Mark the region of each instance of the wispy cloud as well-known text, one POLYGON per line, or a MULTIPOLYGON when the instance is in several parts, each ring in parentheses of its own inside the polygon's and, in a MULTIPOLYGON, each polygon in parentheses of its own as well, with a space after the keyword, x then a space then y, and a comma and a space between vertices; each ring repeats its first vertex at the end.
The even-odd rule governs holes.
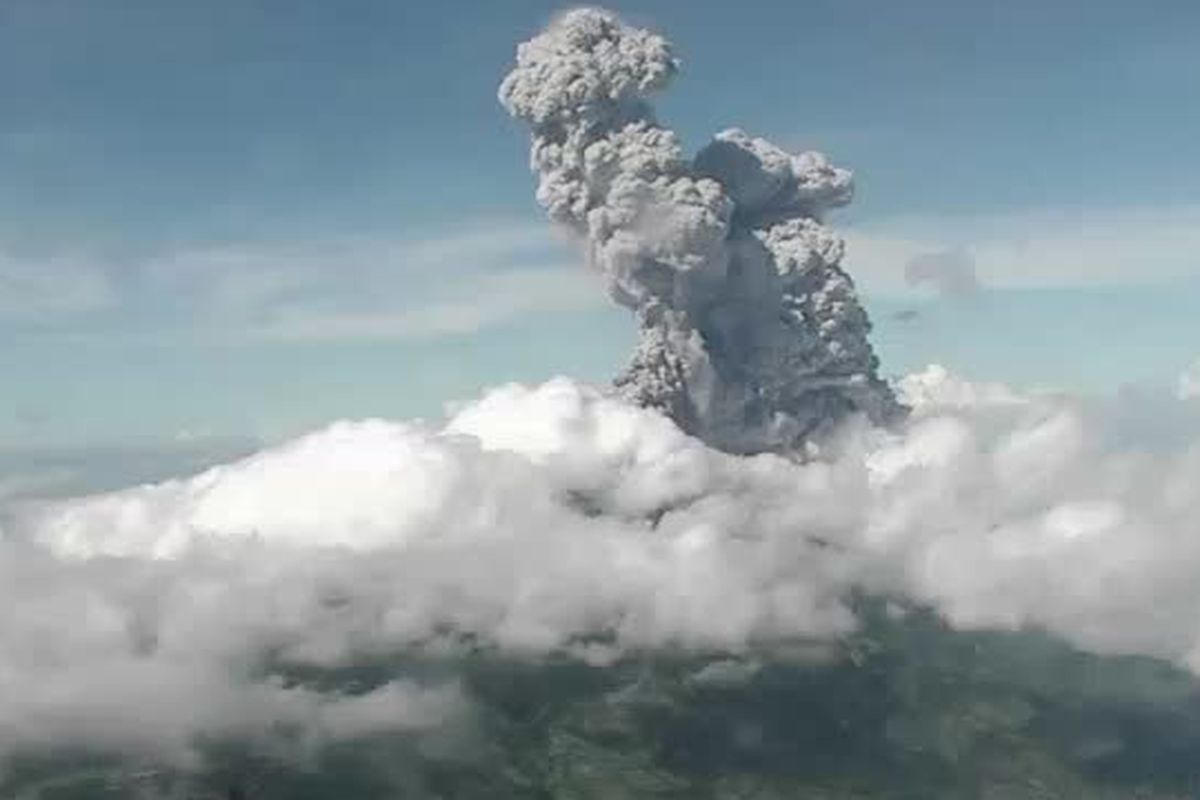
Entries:
POLYGON ((0 322, 8 321, 42 323, 59 322, 85 313, 98 311, 113 306, 119 301, 118 292, 106 270, 83 259, 64 257, 37 259, 18 258, 0 248, 0 322))
MULTIPOLYGON (((129 264, 71 254, 23 260, 0 248, 0 327, 32 324, 89 338, 187 339, 232 344, 256 341, 426 340, 479 333, 527 314, 572 312, 604 307, 608 302, 577 251, 540 221, 482 220, 468 226, 424 237, 334 236, 306 241, 235 243, 152 254, 129 264)), ((846 226, 847 266, 865 292, 876 297, 910 298, 932 288, 944 295, 978 287, 1005 289, 1135 285, 1200 274, 1200 206, 1170 208, 1044 210, 986 216, 919 216, 871 221, 846 226)))
POLYGON ((571 260, 575 257, 549 232, 509 224, 457 232, 441 237, 407 241, 344 239, 299 246, 250 248, 188 253, 155 265, 148 273, 160 292, 168 293, 187 286, 197 327, 221 338, 286 341, 424 339, 476 333, 525 313, 574 311, 605 304, 598 283, 571 260))
POLYGON ((975 270, 974 260, 969 252, 961 248, 921 254, 910 259, 905 263, 904 270, 906 282, 912 286, 931 285, 942 297, 961 298, 972 296, 980 290, 980 283, 975 270))
POLYGON ((1179 398, 1185 400, 1200 399, 1200 358, 1198 360, 1182 372, 1179 376, 1177 382, 1177 394, 1179 398))
POLYGON ((0 447, 0 517, 6 506, 20 502, 72 495, 88 494, 151 481, 158 481, 192 473, 229 459, 243 456, 261 446, 261 441, 247 437, 216 436, 204 433, 181 431, 174 438, 128 442, 118 445, 99 445, 20 447, 0 447))
POLYGON ((362 339, 394 339, 415 340, 474 334, 526 314, 564 312, 594 308, 604 303, 603 294, 597 281, 577 270, 564 265, 560 268, 521 269, 477 276, 467 291, 449 292, 432 298, 425 304, 355 310, 328 310, 299 304, 282 309, 263 324, 248 331, 250 336, 276 340, 299 341, 362 339))
POLYGON ((604 295, 593 276, 579 266, 582 258, 546 226, 492 220, 425 238, 336 237, 295 242, 228 244, 152 255, 119 265, 100 259, 33 263, 0 257, 0 286, 8 291, 0 300, 0 324, 19 315, 58 318, 71 332, 86 336, 169 338, 180 336, 209 342, 431 339, 475 333, 528 313, 570 312, 605 305, 604 295), (109 312, 105 318, 70 328, 78 313, 87 309, 109 312), (121 281, 110 281, 108 274, 121 274, 121 281))
POLYGON ((849 269, 868 294, 905 297, 914 291, 905 266, 936 253, 959 252, 971 260, 978 283, 995 288, 1047 288, 1081 286, 1118 286, 1200 275, 1200 206, 1101 209, 1042 210, 984 216, 948 216, 896 218, 851 226, 847 232, 849 269))

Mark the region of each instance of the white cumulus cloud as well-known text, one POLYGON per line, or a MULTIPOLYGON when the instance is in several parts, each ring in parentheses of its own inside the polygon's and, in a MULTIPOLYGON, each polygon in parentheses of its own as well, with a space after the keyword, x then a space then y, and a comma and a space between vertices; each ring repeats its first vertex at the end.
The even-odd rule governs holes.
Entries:
POLYGON ((122 750, 185 750, 192 736, 279 724, 299 726, 315 737, 347 735, 384 723, 424 730, 462 717, 465 701, 453 682, 387 688, 395 714, 381 715, 373 704, 310 687, 286 687, 269 676, 271 662, 333 670, 372 655, 444 651, 465 641, 527 659, 557 653, 600 663, 632 651, 667 647, 719 653, 758 652, 840 637, 856 624, 843 600, 854 587, 930 605, 960 627, 1040 627, 1097 653, 1144 653, 1200 670, 1200 543, 1194 533, 1200 507, 1200 438, 1128 447, 1117 429, 1132 417, 1073 398, 968 383, 936 368, 904 379, 900 389, 915 413, 898 432, 852 427, 819 458, 800 463, 772 455, 737 457, 708 448, 659 416, 563 378, 536 387, 502 386, 437 426, 376 420, 343 422, 188 478, 57 502, 9 517, 0 551, 0 754, 67 740, 122 750), (112 724, 130 703, 157 711, 112 724))

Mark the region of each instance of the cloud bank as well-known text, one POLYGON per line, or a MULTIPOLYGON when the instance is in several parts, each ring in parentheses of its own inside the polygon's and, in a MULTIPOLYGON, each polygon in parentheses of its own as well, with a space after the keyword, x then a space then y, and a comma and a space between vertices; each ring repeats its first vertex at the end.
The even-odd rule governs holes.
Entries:
MULTIPOLYGON (((344 422, 193 477, 44 505, 9 517, 0 554, 0 754, 70 744, 181 759, 199 735, 290 728, 317 742, 384 727, 423 732, 462 722, 470 707, 451 676, 421 684, 400 674, 383 690, 396 713, 339 690, 282 682, 278 669, 342 669, 386 655, 445 654, 480 648, 521 658, 569 657, 600 665, 646 650, 787 655, 843 638, 857 623, 846 597, 862 590, 932 607, 961 628, 1042 628, 1092 652, 1151 654, 1200 672, 1200 549, 1193 536, 1199 505, 1200 438, 1132 448, 1120 428, 1133 418, 1068 397, 1024 394, 1000 385, 970 384, 933 367, 901 384, 913 418, 895 432, 852 426, 816 461, 802 465, 774 455, 735 457, 705 446, 659 414, 562 378, 537 387, 501 386, 437 427, 384 421, 344 422)), ((1197 414, 1195 405, 1176 400, 1179 414, 1197 414)))

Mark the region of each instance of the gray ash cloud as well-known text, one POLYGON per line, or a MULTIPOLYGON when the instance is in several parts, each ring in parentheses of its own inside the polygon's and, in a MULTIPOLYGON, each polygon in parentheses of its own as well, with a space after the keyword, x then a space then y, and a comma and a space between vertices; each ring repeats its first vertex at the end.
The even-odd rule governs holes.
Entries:
POLYGON ((552 220, 578 235, 613 299, 635 312, 642 337, 629 365, 615 383, 622 397, 665 412, 689 433, 729 452, 794 451, 855 413, 882 424, 900 417, 902 409, 879 373, 869 340, 870 322, 843 267, 844 241, 822 222, 827 210, 849 203, 854 188, 851 174, 814 151, 793 155, 735 128, 721 132, 691 160, 687 159, 674 132, 658 123, 647 98, 667 85, 679 66, 668 42, 656 34, 629 26, 604 9, 582 8, 563 14, 540 34, 518 48, 517 65, 499 88, 502 104, 532 129, 531 165, 538 178, 537 198, 552 220))

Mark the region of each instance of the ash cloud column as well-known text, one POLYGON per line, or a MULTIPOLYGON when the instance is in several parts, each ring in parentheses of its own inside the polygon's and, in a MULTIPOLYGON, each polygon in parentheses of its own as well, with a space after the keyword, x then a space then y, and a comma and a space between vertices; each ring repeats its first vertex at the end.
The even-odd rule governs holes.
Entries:
POLYGON ((890 388, 877 374, 877 362, 867 338, 871 326, 848 274, 840 268, 844 243, 821 222, 824 211, 850 201, 852 176, 817 152, 793 155, 735 129, 720 134, 692 160, 686 158, 674 132, 658 124, 647 96, 666 86, 679 67, 668 42, 654 33, 629 26, 607 11, 585 7, 563 14, 542 33, 518 47, 517 64, 499 88, 501 103, 532 129, 531 166, 538 179, 537 198, 553 221, 566 227, 584 244, 591 264, 603 275, 610 297, 635 312, 642 336, 628 368, 614 383, 621 396, 664 412, 690 433, 729 452, 797 451, 855 413, 882 425, 903 413, 890 388))

